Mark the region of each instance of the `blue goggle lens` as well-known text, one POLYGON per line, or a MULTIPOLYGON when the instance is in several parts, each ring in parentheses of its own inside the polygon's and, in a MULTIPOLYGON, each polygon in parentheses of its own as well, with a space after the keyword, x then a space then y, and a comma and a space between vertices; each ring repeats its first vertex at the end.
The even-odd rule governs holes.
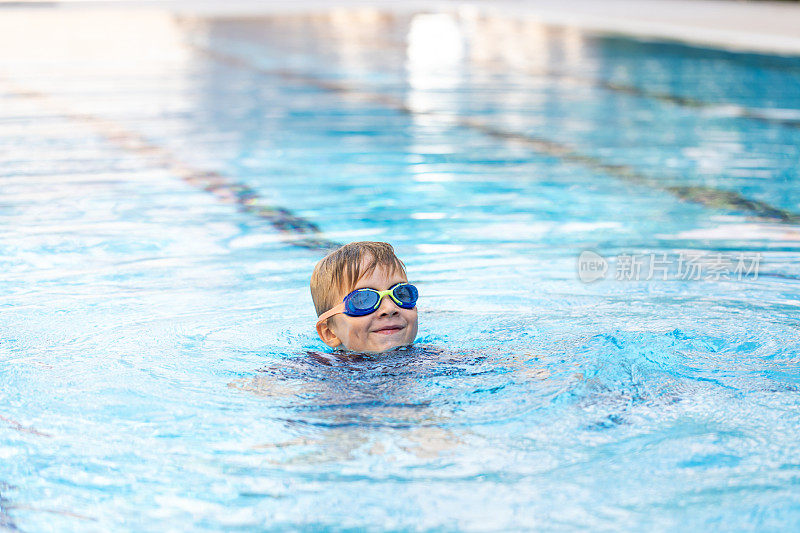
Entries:
POLYGON ((400 306, 406 308, 413 308, 418 298, 418 292, 415 286, 408 284, 402 284, 394 287, 393 294, 396 299, 400 301, 400 306))
POLYGON ((363 289, 355 291, 349 295, 345 301, 346 313, 355 316, 362 316, 371 313, 378 303, 379 297, 376 292, 368 289, 363 289))

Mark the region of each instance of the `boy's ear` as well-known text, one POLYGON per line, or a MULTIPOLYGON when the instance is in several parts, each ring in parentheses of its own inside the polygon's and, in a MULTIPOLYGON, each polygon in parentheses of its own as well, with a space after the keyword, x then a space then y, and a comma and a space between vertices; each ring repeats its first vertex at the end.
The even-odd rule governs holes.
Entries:
POLYGON ((330 328, 327 323, 327 321, 323 321, 318 323, 316 327, 319 336, 322 341, 326 344, 331 347, 341 346, 342 342, 330 328))

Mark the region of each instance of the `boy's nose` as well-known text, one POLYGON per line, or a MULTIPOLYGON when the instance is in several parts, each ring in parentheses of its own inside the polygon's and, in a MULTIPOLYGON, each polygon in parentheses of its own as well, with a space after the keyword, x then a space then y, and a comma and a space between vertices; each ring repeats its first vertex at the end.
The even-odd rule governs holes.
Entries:
POLYGON ((378 310, 379 316, 392 315, 398 314, 399 312, 398 306, 394 302, 389 296, 385 296, 381 302, 378 310))

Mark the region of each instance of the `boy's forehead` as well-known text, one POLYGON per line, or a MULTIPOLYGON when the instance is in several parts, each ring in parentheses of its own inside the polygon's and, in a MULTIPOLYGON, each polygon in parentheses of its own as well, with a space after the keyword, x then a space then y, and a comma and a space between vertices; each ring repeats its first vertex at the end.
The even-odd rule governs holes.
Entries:
MULTIPOLYGON (((343 297, 352 291, 361 288, 372 288, 380 290, 384 290, 397 283, 408 281, 402 270, 395 266, 389 265, 378 264, 372 272, 364 272, 353 287, 345 287, 341 296, 343 297)), ((362 269, 366 267, 362 264, 362 269)))

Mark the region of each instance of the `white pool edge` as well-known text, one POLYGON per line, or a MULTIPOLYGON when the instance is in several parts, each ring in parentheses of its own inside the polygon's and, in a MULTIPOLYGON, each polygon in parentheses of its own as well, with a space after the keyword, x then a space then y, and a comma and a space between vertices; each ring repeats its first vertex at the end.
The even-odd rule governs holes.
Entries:
MULTIPOLYGON (((595 33, 623 35, 646 39, 669 40, 702 46, 749 52, 785 55, 800 55, 800 3, 722 0, 444 0, 433 1, 409 0, 401 2, 394 0, 340 0, 336 1, 312 0, 279 1, 273 0, 233 0, 226 2, 215 0, 68 0, 51 4, 45 2, 34 8, 35 2, 31 2, 31 13, 45 9, 156 9, 182 15, 206 17, 248 17, 319 12, 337 9, 374 9, 390 13, 439 12, 468 10, 488 16, 533 19, 545 24, 572 27, 595 33)), ((24 1, 11 2, 13 9, 28 9, 24 1)))
POLYGON ((601 1, 583 0, 563 0, 553 7, 554 2, 531 0, 525 2, 500 0, 492 2, 478 0, 462 4, 494 15, 532 18, 546 24, 573 27, 592 32, 624 35, 647 39, 673 40, 697 45, 747 52, 788 55, 800 55, 800 3, 790 4, 775 2, 738 2, 726 0, 605 0, 601 1))

